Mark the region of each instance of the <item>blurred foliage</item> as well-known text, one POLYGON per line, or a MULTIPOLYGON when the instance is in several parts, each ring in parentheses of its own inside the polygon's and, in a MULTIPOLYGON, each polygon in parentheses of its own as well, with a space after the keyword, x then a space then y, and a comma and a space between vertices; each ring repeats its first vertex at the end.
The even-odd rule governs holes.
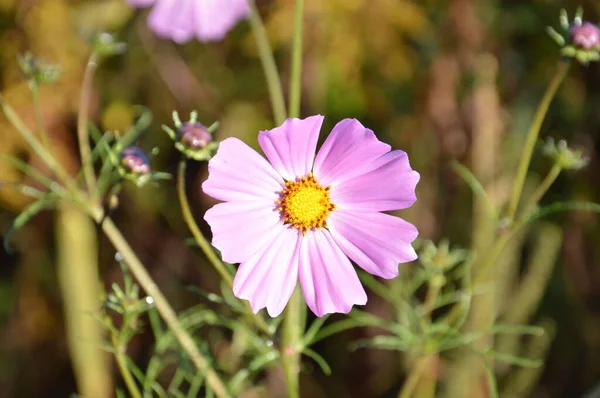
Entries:
MULTIPOLYGON (((417 205, 400 214, 418 226, 422 238, 438 242, 444 237, 457 246, 487 250, 489 230, 485 208, 450 160, 469 166, 496 204, 506 202, 529 122, 558 57, 557 47, 545 33, 545 25, 554 25, 561 6, 572 12, 579 4, 571 1, 425 0, 308 0, 306 7, 306 46, 303 81, 303 115, 322 113, 329 128, 345 117, 356 117, 394 147, 408 150, 413 167, 421 173, 417 205)), ((171 124, 171 112, 199 110, 198 119, 206 124, 221 121, 215 137, 238 136, 256 147, 258 130, 272 127, 267 91, 250 28, 243 22, 220 43, 203 45, 194 41, 181 47, 155 37, 145 26, 147 11, 132 10, 121 0, 0 0, 0 90, 32 130, 37 122, 30 90, 18 63, 19 56, 28 52, 60 67, 61 79, 40 88, 41 110, 52 150, 72 174, 77 171, 76 116, 85 64, 92 50, 87 40, 95 30, 109 30, 129 46, 127 52, 103 62, 96 79, 90 113, 101 131, 126 131, 139 114, 134 105, 141 104, 153 110, 154 122, 136 145, 147 151, 160 146, 154 165, 174 175, 180 154, 159 126, 171 124)), ((517 369, 500 360, 495 366, 501 396, 577 397, 600 383, 600 249, 598 217, 582 211, 552 213, 546 222, 530 224, 507 248, 493 274, 497 289, 479 311, 476 307, 467 325, 484 324, 491 310, 502 325, 533 323, 548 332, 541 338, 501 335, 496 342, 498 350, 536 359, 546 357, 543 369, 517 369)), ((19 397, 67 396, 77 389, 66 340, 64 304, 58 274, 55 224, 63 220, 42 212, 14 236, 15 254, 0 253, 0 396, 19 397)), ((174 186, 167 182, 158 187, 125 185, 113 215, 176 309, 198 308, 182 314, 192 328, 204 324, 194 316, 217 314, 223 307, 185 288, 191 286, 206 292, 221 293, 217 276, 202 255, 184 245, 188 234, 178 208, 174 186)), ((348 330, 333 339, 323 340, 341 321, 336 315, 314 330, 315 354, 325 357, 333 372, 329 376, 311 360, 304 360, 303 392, 306 397, 345 396, 352 397, 395 396, 414 362, 414 354, 363 347, 360 342, 389 342, 388 333, 375 325, 348 330)), ((567 140, 590 160, 586 169, 562 173, 541 205, 561 200, 599 202, 600 117, 596 111, 600 105, 600 68, 593 64, 588 67, 574 66, 555 99, 541 134, 567 140)), ((418 306, 406 306, 406 291, 422 271, 418 263, 403 267, 403 277, 388 284, 372 283, 369 304, 355 313, 366 326, 374 316, 402 325, 418 306)), ((271 351, 248 343, 248 337, 224 325, 198 334, 223 371, 233 374, 243 368, 244 349, 271 351)), ((256 0, 263 14, 285 84, 288 74, 293 0, 256 0)), ((42 187, 3 157, 11 154, 50 175, 4 118, 0 118, 0 181, 42 187)), ((168 355, 172 336, 159 330, 144 326, 128 341, 127 354, 137 367, 149 367, 156 355, 168 355), (162 343, 152 345, 158 330, 162 343)), ((449 356, 427 357, 427 375, 459 385, 472 366, 449 356)), ((24 210, 32 200, 6 183, 0 188, 0 231, 6 232, 16 214, 24 210)), ((123 281, 110 243, 99 239, 99 271, 106 287, 123 281)), ((188 191, 198 220, 213 201, 201 194, 200 185, 206 176, 206 164, 199 163, 191 169, 188 191)), ((154 376, 168 385, 179 371, 181 380, 195 383, 177 356, 154 376)), ((256 365, 254 376, 264 380, 269 396, 282 396, 282 375, 256 365)), ((537 150, 525 194, 530 194, 552 165, 537 150)), ((588 20, 600 19, 598 2, 581 0, 588 20)), ((152 324, 153 311, 139 315, 144 325, 152 324)), ((423 288, 415 287, 415 297, 426 299, 423 288)), ((483 394, 475 388, 456 396, 483 394)), ((453 266, 466 261, 462 251, 453 266)), ((424 260, 435 257, 429 248, 424 260)))

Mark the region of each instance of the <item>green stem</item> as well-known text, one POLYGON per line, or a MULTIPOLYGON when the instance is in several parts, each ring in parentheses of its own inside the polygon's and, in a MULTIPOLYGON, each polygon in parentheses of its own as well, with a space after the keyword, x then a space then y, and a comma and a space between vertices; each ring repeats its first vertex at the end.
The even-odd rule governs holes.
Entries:
POLYGON ((92 159, 92 154, 88 129, 89 108, 92 91, 92 86, 93 80, 97 66, 97 60, 98 56, 93 52, 89 59, 85 70, 80 97, 80 102, 77 125, 79 148, 81 156, 82 166, 85 182, 89 193, 96 188, 96 179, 92 159))
POLYGON ((415 390, 421 377, 423 372, 425 369, 428 362, 427 357, 422 357, 417 360, 417 364, 413 366, 411 371, 408 377, 398 395, 398 398, 408 398, 412 397, 415 390))
POLYGON ((225 267, 222 261, 218 258, 213 249, 204 236, 196 223, 191 210, 185 190, 186 161, 184 157, 179 163, 177 179, 177 191, 183 217, 195 240, 210 262, 221 276, 228 286, 232 286, 233 282, 233 277, 225 267))
MULTIPOLYGON (((302 342, 302 338, 304 331, 306 309, 300 288, 296 287, 285 311, 283 323, 281 355, 283 364, 288 398, 296 398, 300 397, 299 382, 302 342)), ((302 47, 303 20, 304 0, 296 0, 295 4, 293 48, 292 53, 292 70, 290 78, 289 117, 298 117, 300 109, 301 87, 302 47)))
POLYGON ((126 357, 124 353, 125 351, 125 346, 121 343, 119 338, 116 334, 116 331, 111 330, 111 340, 113 347, 115 351, 115 356, 119 369, 124 381, 127 388, 132 398, 142 398, 142 395, 127 365, 126 357))
POLYGON ((39 94, 39 85, 34 82, 30 82, 30 88, 32 93, 34 109, 37 127, 41 137, 42 143, 47 150, 52 154, 49 137, 44 125, 41 109, 41 104, 39 94))
MULTIPOLYGON (((177 179, 177 190, 183 217, 195 240, 208 259, 230 288, 233 284, 233 277, 226 268, 222 261, 218 258, 213 249, 200 230, 193 216, 185 190, 185 183, 186 161, 184 157, 179 164, 177 179)), ((246 301, 247 316, 264 332, 270 336, 272 332, 262 317, 258 314, 253 314, 250 309, 249 305, 246 301)))
MULTIPOLYGON (((178 319, 176 314, 157 285, 148 273, 143 265, 118 229, 110 218, 106 218, 102 224, 102 228, 104 232, 116 249, 123 257, 130 269, 132 273, 146 293, 154 299, 155 306, 183 348, 187 353, 197 369, 200 372, 206 376, 206 381, 217 397, 222 398, 230 398, 231 396, 222 380, 199 350, 189 333, 183 328, 178 319)), ((94 217, 98 223, 102 218, 101 210, 95 212, 94 217)))
POLYGON ((283 322, 281 354, 287 391, 287 398, 299 398, 299 384, 300 358, 302 345, 303 323, 303 300, 300 288, 298 286, 293 293, 287 305, 283 322))
POLYGON ((265 27, 258 11, 253 1, 250 1, 251 12, 249 20, 258 49, 268 88, 275 124, 279 125, 283 123, 286 117, 286 113, 285 102, 279 74, 274 58, 265 27))
POLYGON ((4 114, 10 123, 19 133, 31 148, 62 182, 67 186, 74 187, 73 181, 59 162, 53 157, 39 140, 35 136, 24 123, 11 106, 0 96, 0 106, 4 114))
POLYGON ((546 193, 550 187, 555 181, 559 175, 561 173, 562 169, 561 165, 557 162, 552 167, 548 174, 540 184, 532 196, 527 207, 530 208, 538 204, 539 202, 546 193))
POLYGON ((563 61, 559 61, 557 69, 537 109, 527 134, 527 138, 516 176, 512 195, 509 204, 507 214, 508 220, 512 222, 515 216, 521 196, 527 173, 538 136, 539 132, 552 100, 556 94, 557 90, 564 79, 570 67, 570 62, 563 61))
POLYGON ((300 113, 301 85, 303 42, 303 26, 304 0, 295 0, 294 21, 294 28, 293 45, 291 63, 289 102, 289 108, 288 117, 293 118, 299 117, 300 113))

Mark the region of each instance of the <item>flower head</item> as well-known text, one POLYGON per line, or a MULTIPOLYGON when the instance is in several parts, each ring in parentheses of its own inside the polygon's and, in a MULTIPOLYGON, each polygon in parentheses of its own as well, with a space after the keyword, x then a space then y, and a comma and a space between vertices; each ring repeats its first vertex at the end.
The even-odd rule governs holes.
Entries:
POLYGON ((586 64, 592 61, 596 61, 600 60, 600 28, 596 25, 592 23, 583 21, 583 10, 579 7, 572 22, 570 22, 566 11, 562 10, 559 20, 563 33, 559 33, 553 27, 548 27, 547 31, 554 40, 561 48, 561 55, 565 57, 576 58, 581 64, 586 64))
POLYGON ((391 151, 390 146, 379 141, 373 132, 352 118, 338 122, 315 156, 319 133, 323 120, 322 115, 304 119, 288 119, 280 127, 259 133, 258 141, 268 161, 237 138, 229 138, 222 141, 216 154, 209 163, 209 176, 203 185, 204 192, 214 198, 223 201, 207 211, 205 217, 213 232, 213 245, 220 250, 224 261, 240 264, 233 286, 235 296, 249 300, 254 312, 266 307, 271 317, 281 314, 299 279, 306 303, 317 316, 337 312, 348 313, 354 304, 363 305, 368 299, 350 260, 371 274, 389 279, 398 276, 398 263, 413 261, 417 256, 411 244, 419 233, 411 223, 383 212, 410 207, 416 199, 414 190, 420 175, 411 169, 405 151, 391 151))
POLYGON ((179 43, 187 42, 195 36, 200 42, 205 42, 222 40, 229 30, 233 28, 239 20, 246 18, 250 11, 248 0, 126 0, 131 6, 140 7, 154 6, 148 18, 148 25, 155 33, 162 37, 167 38, 179 43))
POLYGON ((197 121, 198 115, 196 111, 191 112, 189 121, 185 122, 181 121, 177 112, 173 112, 173 121, 175 126, 175 130, 163 124, 162 128, 171 138, 175 143, 175 147, 187 157, 196 160, 201 161, 210 159, 213 155, 214 151, 218 148, 218 142, 213 141, 212 133, 219 126, 217 121, 207 128, 202 124, 197 121))

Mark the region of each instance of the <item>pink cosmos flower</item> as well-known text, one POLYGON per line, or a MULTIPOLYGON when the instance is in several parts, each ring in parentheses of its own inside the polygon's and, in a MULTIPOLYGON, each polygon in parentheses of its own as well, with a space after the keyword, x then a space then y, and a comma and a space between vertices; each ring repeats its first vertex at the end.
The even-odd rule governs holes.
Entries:
POLYGON ((234 294, 239 298, 249 300, 254 313, 266 306, 269 315, 276 316, 282 312, 299 279, 306 302, 317 316, 335 312, 348 313, 354 304, 364 305, 368 298, 349 259, 371 274, 390 279, 398 276, 398 263, 412 261, 418 257, 410 244, 419 234, 412 224, 383 212, 410 207, 416 200, 414 189, 421 176, 410 167, 406 153, 398 150, 392 151, 389 145, 379 141, 371 130, 367 129, 354 119, 345 119, 336 125, 315 156, 323 116, 314 116, 304 119, 288 119, 279 127, 259 133, 258 141, 268 161, 237 138, 225 139, 209 163, 209 176, 202 186, 205 194, 222 201, 207 211, 205 217, 212 229, 214 246, 220 250, 224 261, 240 264, 233 285, 234 294))
POLYGON ((146 7, 154 5, 148 19, 148 24, 151 29, 160 36, 182 44, 190 40, 195 36, 200 41, 205 42, 222 40, 228 31, 232 29, 238 21, 247 17, 250 11, 248 0, 126 0, 129 5, 136 7, 146 7))

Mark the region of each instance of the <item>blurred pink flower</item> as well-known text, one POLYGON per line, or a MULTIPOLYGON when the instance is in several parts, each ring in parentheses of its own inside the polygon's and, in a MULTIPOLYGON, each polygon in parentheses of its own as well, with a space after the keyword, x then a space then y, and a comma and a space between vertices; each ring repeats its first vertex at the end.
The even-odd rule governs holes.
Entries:
POLYGON ((148 26, 161 37, 168 38, 178 43, 183 43, 191 40, 194 36, 200 41, 205 42, 222 40, 229 30, 233 28, 238 21, 247 17, 250 11, 248 0, 126 0, 129 5, 136 7, 144 7, 153 6, 148 19, 148 26))
POLYGON ((369 273, 388 279, 398 276, 398 263, 408 262, 418 258, 410 243, 419 235, 417 230, 411 223, 382 212, 410 207, 415 201, 415 187, 421 176, 410 167, 406 153, 398 150, 392 151, 389 145, 379 141, 371 130, 367 129, 354 119, 346 119, 338 123, 314 157, 323 116, 314 116, 304 119, 289 119, 273 130, 260 132, 258 139, 268 161, 237 138, 229 138, 222 141, 216 155, 209 161, 209 176, 202 186, 205 194, 222 201, 207 211, 205 219, 211 226, 214 246, 220 250, 224 261, 231 263, 240 263, 233 285, 234 295, 249 300, 254 312, 266 307, 272 317, 282 312, 299 278, 306 303, 317 316, 335 312, 348 313, 355 304, 364 305, 368 299, 350 259, 369 273))

